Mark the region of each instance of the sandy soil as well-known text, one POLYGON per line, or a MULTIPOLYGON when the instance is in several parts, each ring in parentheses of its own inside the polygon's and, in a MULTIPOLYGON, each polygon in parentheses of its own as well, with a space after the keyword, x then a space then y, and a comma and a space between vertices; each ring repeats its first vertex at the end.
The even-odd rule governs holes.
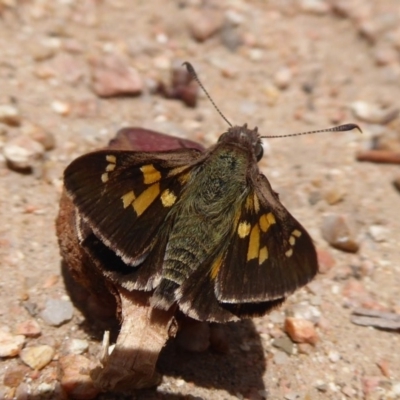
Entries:
MULTIPOLYGON (((212 145, 227 126, 202 94, 196 108, 189 108, 179 101, 165 99, 151 91, 154 82, 169 79, 171 61, 190 60, 225 116, 233 123, 258 126, 262 134, 284 134, 325 128, 345 122, 359 123, 363 132, 332 133, 265 141, 265 155, 260 166, 291 213, 309 230, 319 250, 333 257, 335 264, 308 287, 293 295, 280 310, 262 318, 225 326, 231 350, 227 355, 186 353, 169 344, 161 355, 159 367, 164 376, 161 386, 129 398, 148 399, 389 399, 400 398, 400 335, 396 332, 353 325, 350 320, 352 310, 361 305, 400 313, 400 241, 399 194, 390 183, 399 175, 399 166, 356 162, 355 152, 368 148, 374 135, 400 132, 399 124, 370 123, 354 117, 350 105, 360 100, 384 109, 396 108, 400 97, 399 6, 397 0, 346 1, 344 16, 335 11, 343 1, 204 1, 214 14, 208 17, 218 25, 218 17, 237 25, 199 42, 193 38, 186 22, 200 9, 201 1, 69 1, 0 1, 0 104, 14 104, 19 111, 19 127, 0 123, 0 146, 27 132, 34 123, 39 131, 54 136, 55 148, 45 152, 44 159, 34 162, 32 173, 17 172, 0 157, 0 312, 2 328, 16 334, 18 325, 34 318, 42 330, 38 338, 26 338, 25 347, 46 343, 56 349, 53 361, 37 373, 29 368, 14 388, 3 384, 8 371, 24 364, 18 355, 0 360, 0 398, 57 398, 59 391, 40 394, 41 383, 57 386, 57 361, 67 343, 76 338, 88 341, 87 358, 95 356, 102 332, 86 328, 83 315, 75 308, 72 320, 58 327, 49 326, 39 317, 47 299, 67 297, 60 269, 60 259, 54 226, 62 184, 62 170, 79 155, 106 144, 121 126, 141 126, 199 141, 206 146, 212 145), (145 85, 141 95, 101 98, 92 91, 90 61, 108 54, 124 55, 129 65, 137 69, 145 85), (271 343, 283 334, 283 318, 298 304, 314 314, 319 339, 315 347, 294 345, 294 354, 288 356, 271 343), (352 254, 331 248, 320 233, 324 218, 328 213, 343 214, 351 221, 360 250, 352 254), (243 43, 234 51, 225 45, 239 40, 243 43), (329 205, 332 193, 342 199, 329 205), (375 226, 384 237, 373 237, 375 226)), ((122 398, 105 393, 97 398, 122 398)))

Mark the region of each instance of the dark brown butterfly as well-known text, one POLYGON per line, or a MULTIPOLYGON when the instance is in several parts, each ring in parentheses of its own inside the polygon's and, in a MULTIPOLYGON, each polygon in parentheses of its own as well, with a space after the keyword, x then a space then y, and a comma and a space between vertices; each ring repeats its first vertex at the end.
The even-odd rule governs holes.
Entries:
MULTIPOLYGON (((159 152, 141 152, 117 150, 101 150, 79 157, 67 167, 64 176, 66 190, 79 212, 78 228, 82 246, 97 259, 101 259, 106 275, 128 290, 154 291, 150 301, 155 308, 168 309, 176 304, 186 315, 199 320, 221 322, 261 315, 283 302, 287 296, 311 280, 318 271, 316 251, 309 234, 282 204, 265 176, 259 171, 257 163, 262 157, 263 149, 257 129, 249 129, 245 125, 232 127, 222 134, 216 144, 204 152, 193 147, 159 152)), ((339 131, 354 129, 356 125, 343 125, 330 130, 339 131)))

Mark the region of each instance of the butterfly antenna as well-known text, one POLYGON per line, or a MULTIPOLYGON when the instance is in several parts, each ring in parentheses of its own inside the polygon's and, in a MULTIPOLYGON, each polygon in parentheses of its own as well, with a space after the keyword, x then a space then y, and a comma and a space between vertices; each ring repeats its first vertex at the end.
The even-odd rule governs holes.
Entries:
POLYGON ((310 131, 291 134, 281 135, 265 136, 261 136, 261 138, 280 138, 297 136, 317 133, 328 132, 341 132, 350 131, 354 129, 355 129, 359 130, 362 134, 362 131, 360 127, 356 124, 343 124, 345 125, 341 125, 334 127, 330 128, 321 130, 310 131))
POLYGON ((190 74, 192 78, 196 80, 196 81, 216 110, 220 115, 228 124, 231 128, 233 126, 232 125, 229 121, 223 114, 217 106, 203 85, 197 75, 194 68, 191 63, 187 62, 185 62, 181 65, 185 66, 189 74, 190 74))

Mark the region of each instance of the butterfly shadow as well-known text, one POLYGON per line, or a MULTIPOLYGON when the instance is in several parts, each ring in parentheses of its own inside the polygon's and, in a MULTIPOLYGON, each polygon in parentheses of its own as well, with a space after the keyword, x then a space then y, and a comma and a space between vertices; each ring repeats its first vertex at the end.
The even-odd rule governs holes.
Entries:
MULTIPOLYGON (((157 364, 157 370, 162 375, 182 379, 199 387, 210 389, 223 390, 235 396, 239 393, 245 397, 254 391, 265 390, 263 378, 266 368, 266 359, 260 336, 251 320, 244 320, 239 322, 223 324, 222 329, 226 343, 229 347, 228 351, 224 353, 209 350, 202 352, 190 352, 181 348, 175 339, 170 339, 161 352, 157 364)), ((85 317, 84 321, 80 323, 80 328, 86 332, 93 340, 101 341, 105 328, 111 331, 111 342, 115 341, 118 334, 119 325, 115 318, 110 317, 102 320, 94 318, 92 310, 88 309, 87 291, 72 278, 66 265, 62 264, 62 272, 66 289, 75 307, 80 310, 85 317)), ((164 399, 171 400, 186 399, 188 395, 164 393, 162 388, 156 389, 136 390, 134 397, 126 397, 108 393, 99 395, 99 399, 164 399)), ((145 358, 152 355, 141 354, 141 357, 145 358)))
POLYGON ((250 320, 245 320, 235 323, 227 323, 223 327, 229 349, 227 353, 220 353, 210 350, 200 353, 194 353, 181 349, 175 341, 170 341, 161 353, 158 363, 158 369, 163 375, 177 377, 192 383, 196 386, 211 389, 223 390, 233 395, 241 394, 245 397, 254 391, 264 390, 263 376, 266 369, 266 363, 265 354, 259 334, 256 330, 254 323, 250 320))

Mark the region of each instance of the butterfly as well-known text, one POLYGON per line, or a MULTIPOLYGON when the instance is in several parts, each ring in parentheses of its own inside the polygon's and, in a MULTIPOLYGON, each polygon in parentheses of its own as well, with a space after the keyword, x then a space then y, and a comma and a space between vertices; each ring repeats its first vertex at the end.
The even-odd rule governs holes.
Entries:
POLYGON ((66 191, 77 209, 77 228, 81 245, 95 260, 101 260, 102 273, 126 289, 152 292, 150 300, 153 307, 163 309, 178 307, 184 314, 201 321, 225 322, 264 314, 282 303, 288 295, 309 282, 318 271, 317 255, 312 239, 304 228, 284 207, 265 176, 260 171, 257 164, 263 156, 262 141, 257 129, 250 129, 246 125, 231 127, 221 135, 217 143, 206 151, 195 148, 181 148, 166 151, 150 152, 107 149, 93 152, 77 158, 65 169, 64 180, 66 191))

